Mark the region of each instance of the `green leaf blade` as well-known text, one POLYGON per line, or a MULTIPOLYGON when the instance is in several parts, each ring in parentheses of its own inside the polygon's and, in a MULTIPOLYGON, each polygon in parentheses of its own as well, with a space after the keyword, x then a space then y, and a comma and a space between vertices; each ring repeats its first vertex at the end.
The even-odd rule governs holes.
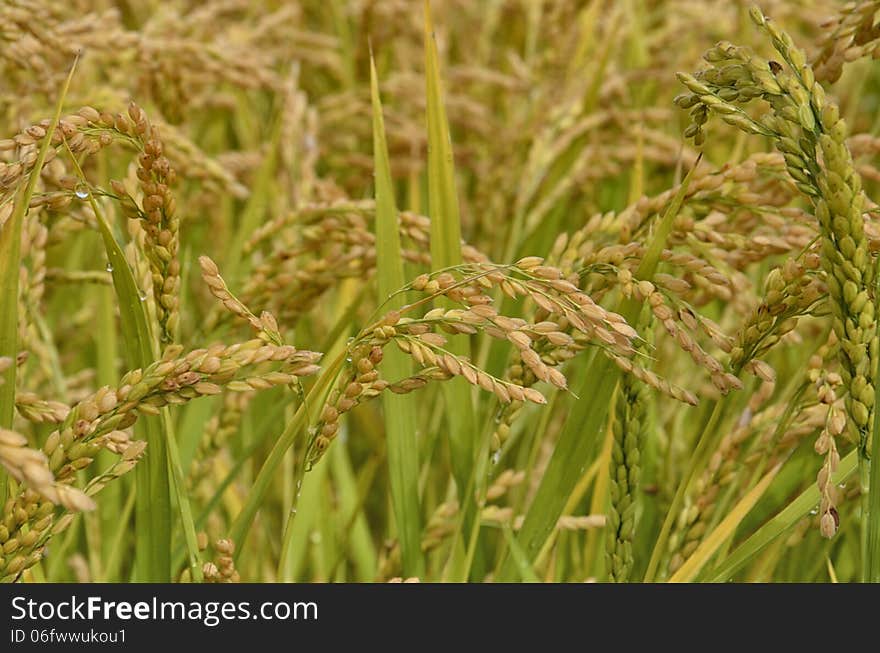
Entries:
MULTIPOLYGON (((13 363, 2 372, 0 387, 0 428, 12 428, 15 402, 16 359, 18 352, 19 304, 19 286, 21 259, 21 238, 25 218, 57 126, 60 120, 63 107, 77 64, 78 57, 73 63, 57 100, 53 117, 48 126, 27 183, 16 195, 12 214, 0 229, 0 297, 0 357, 9 357, 13 363)), ((0 467, 0 499, 5 500, 7 487, 5 470, 0 467)))
MULTIPOLYGON (((810 512, 819 503, 820 493, 816 485, 812 484, 808 488, 756 531, 713 569, 709 581, 714 582, 725 582, 756 556, 776 538, 784 533, 810 512)), ((852 451, 842 459, 837 470, 831 477, 834 484, 843 482, 856 471, 858 463, 857 451, 852 451)))
MULTIPOLYGON (((461 264, 461 222, 455 178, 454 161, 449 126, 443 97, 439 61, 430 10, 430 2, 425 2, 425 35, 426 114, 428 133, 428 200, 431 225, 430 244, 432 268, 436 270, 461 264)), ((471 389, 463 379, 453 379, 443 385, 443 392, 449 425, 449 443, 453 474, 460 493, 468 486, 476 452, 477 429, 471 389)), ((454 355, 469 355, 468 343, 459 338, 451 338, 448 348, 454 355)), ((466 513, 471 514, 473 498, 461 497, 466 513)), ((441 299, 437 304, 448 305, 441 299)))
MULTIPOLYGON (((168 473, 166 438, 162 418, 144 416, 135 425, 136 432, 148 443, 146 453, 134 470, 136 491, 135 506, 135 579, 139 582, 171 582, 171 480, 168 473)), ((91 200, 112 272, 113 284, 118 304, 126 358, 130 367, 144 369, 157 358, 157 348, 136 282, 123 252, 103 214, 90 194, 91 200)))
MULTIPOLYGON (((400 539, 404 573, 408 576, 422 576, 424 569, 421 548, 421 521, 418 486, 419 467, 416 414, 413 396, 384 392, 383 397, 384 418, 388 445, 388 465, 393 507, 400 539)), ((401 307, 405 298, 400 294, 391 296, 405 284, 398 221, 385 134, 384 122, 375 65, 371 57, 371 85, 376 198, 376 228, 378 303, 393 309, 401 307)), ((410 359, 396 347, 388 347, 381 363, 386 376, 394 381, 409 377, 413 369, 410 359)))

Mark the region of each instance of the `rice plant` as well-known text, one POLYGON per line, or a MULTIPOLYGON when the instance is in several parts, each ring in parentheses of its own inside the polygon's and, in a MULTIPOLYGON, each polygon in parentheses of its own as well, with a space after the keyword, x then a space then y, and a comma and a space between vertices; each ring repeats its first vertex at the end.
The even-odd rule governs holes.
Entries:
POLYGON ((765 0, 760 7, 720 0, 486 0, 169 1, 6 0, 0 11, 0 373, 0 580, 7 582, 389 582, 689 582, 880 581, 880 441, 878 437, 878 208, 880 1, 765 0))

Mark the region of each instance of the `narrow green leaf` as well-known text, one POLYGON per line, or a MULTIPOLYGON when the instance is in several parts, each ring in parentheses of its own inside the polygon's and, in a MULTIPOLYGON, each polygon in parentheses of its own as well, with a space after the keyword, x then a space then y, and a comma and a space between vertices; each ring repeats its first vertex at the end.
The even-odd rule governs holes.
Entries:
POLYGON ((528 557, 517 540, 509 524, 504 524, 503 528, 503 532, 511 553, 511 556, 515 563, 521 580, 525 582, 533 583, 537 583, 541 582, 539 577, 532 568, 528 557))
MULTIPOLYGON (((171 514, 170 481, 167 471, 165 438, 160 417, 144 416, 137 422, 135 429, 147 443, 147 452, 135 469, 136 500, 135 505, 135 578, 141 582, 170 582, 171 514)), ((155 360, 157 354, 148 321, 140 299, 140 292, 123 253, 103 215, 90 195, 109 262, 113 269, 112 276, 118 304, 127 360, 130 367, 144 369, 155 360)))
MULTIPOLYGON (((347 543, 348 556, 354 569, 353 581, 358 582, 371 582, 374 578, 378 558, 374 543, 370 534, 369 523, 363 508, 378 465, 373 458, 360 468, 356 477, 352 468, 348 450, 341 442, 329 451, 334 486, 338 494, 340 513, 346 516, 341 529, 343 541, 347 543)), ((342 563, 345 559, 341 555, 334 568, 342 563)))
MULTIPOLYGON (((18 306, 21 257, 21 236, 26 214, 61 115, 64 102, 78 61, 78 56, 74 61, 57 100, 53 117, 48 127, 26 185, 20 188, 15 197, 12 215, 0 228, 0 357, 9 357, 13 362, 2 374, 0 385, 0 428, 12 428, 15 400, 16 359, 18 352, 18 337, 19 317, 18 306)), ((5 500, 7 488, 5 470, 0 467, 0 499, 5 500)))
POLYGON ((344 350, 321 374, 306 396, 304 402, 299 405, 294 415, 286 424, 284 429, 263 464, 251 488, 244 506, 230 529, 230 539, 236 543, 235 557, 236 561, 244 549, 246 540, 256 515, 265 499, 275 474, 280 466, 286 452, 308 424, 309 417, 323 404, 344 363, 345 355, 344 350))
POLYGON ((700 570, 716 552, 721 545, 735 534, 737 528, 745 517, 763 495, 781 467, 780 463, 765 475, 730 511, 718 525, 700 544, 676 572, 670 577, 669 582, 674 583, 680 583, 691 582, 700 570))
MULTIPOLYGON (((162 431, 166 439, 167 449, 167 464, 171 482, 170 488, 174 496, 179 513, 190 564, 189 568, 191 576, 195 582, 202 582, 203 575, 198 543, 192 511, 187 492, 186 478, 181 462, 179 449, 170 414, 167 409, 163 409, 161 416, 162 420, 162 431)), ((170 569, 171 547, 169 543, 168 559, 170 569)))
POLYGON ((425 1, 425 65, 428 141, 429 214, 431 218, 431 247, 432 263, 435 269, 461 264, 461 246, 460 213, 455 178, 453 152, 439 69, 439 61, 430 10, 430 1, 425 1))
MULTIPOLYGON (((399 534, 404 574, 408 576, 422 576, 424 569, 421 548, 421 522, 418 483, 419 468, 416 413, 413 395, 402 395, 386 392, 382 395, 388 452, 387 454, 392 503, 399 534)), ((392 296, 386 307, 390 310, 401 307, 405 301, 402 294, 391 296, 405 284, 398 221, 385 134, 384 122, 375 66, 371 56, 371 92, 372 98, 376 209, 376 227, 378 303, 383 304, 392 296)), ((382 364, 386 377, 395 381, 408 377, 412 372, 412 365, 408 356, 394 346, 386 349, 382 364)))
POLYGON ((327 492, 326 483, 329 465, 319 464, 302 481, 300 495, 296 501, 295 520, 289 515, 284 534, 284 550, 276 577, 276 582, 295 582, 302 579, 303 569, 307 564, 310 548, 308 543, 311 535, 316 531, 322 510, 322 497, 327 492))
POLYGON ((128 494, 124 505, 121 510, 113 515, 116 523, 115 528, 106 530, 105 536, 108 540, 107 547, 108 551, 105 556, 105 563, 103 571, 103 577, 98 579, 99 582, 120 582, 119 573, 126 538, 129 533, 129 524, 134 508, 136 496, 135 488, 133 486, 128 494))
MULTIPOLYGON (((428 182, 429 216, 431 220, 431 254, 432 268, 436 270, 462 264, 460 213, 455 178, 453 153, 447 116, 443 97, 438 55, 433 32, 429 0, 425 1, 425 61, 428 144, 428 182)), ((449 441, 453 474, 460 493, 467 487, 476 450, 477 430, 470 388, 463 379, 454 379, 442 385, 449 423, 449 441)), ((469 347, 461 338, 452 338, 447 346, 454 355, 467 355, 469 347)), ((473 501, 465 497, 460 497, 467 514, 473 501)))
MULTIPOLYGON (((714 582, 725 582, 751 560, 776 538, 784 533, 817 506, 820 500, 820 494, 816 484, 811 484, 808 488, 776 515, 757 530, 723 561, 712 570, 710 580, 714 582)), ((832 479, 835 484, 842 483, 857 470, 858 459, 857 451, 853 451, 842 459, 832 479)))
MULTIPOLYGON (((592 457, 606 420, 611 399, 619 377, 619 368, 600 352, 594 351, 589 356, 583 383, 576 393, 581 398, 573 404, 564 428, 524 520, 518 539, 529 560, 534 561, 546 540, 552 532, 569 496, 577 484, 592 457)), ((503 582, 512 582, 516 573, 515 562, 509 557, 501 569, 499 580, 503 582)))

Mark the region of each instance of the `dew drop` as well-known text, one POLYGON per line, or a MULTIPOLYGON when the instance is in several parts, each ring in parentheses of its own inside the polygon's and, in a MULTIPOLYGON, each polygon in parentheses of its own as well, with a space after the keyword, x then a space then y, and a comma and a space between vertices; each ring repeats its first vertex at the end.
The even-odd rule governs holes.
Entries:
POLYGON ((142 302, 146 301, 147 297, 146 293, 142 291, 140 291, 138 297, 139 295, 139 300, 142 302))
POLYGON ((815 508, 811 509, 809 514, 812 515, 817 515, 819 511, 818 512, 818 508, 815 508))
POLYGON ((500 462, 501 454, 500 450, 493 453, 491 459, 492 465, 496 465, 500 462))
POLYGON ((108 261, 106 265, 106 271, 109 272, 113 272, 114 268, 111 262, 108 261))
POLYGON ((88 189, 85 184, 79 183, 75 188, 74 192, 76 196, 80 199, 86 199, 89 194, 88 189))

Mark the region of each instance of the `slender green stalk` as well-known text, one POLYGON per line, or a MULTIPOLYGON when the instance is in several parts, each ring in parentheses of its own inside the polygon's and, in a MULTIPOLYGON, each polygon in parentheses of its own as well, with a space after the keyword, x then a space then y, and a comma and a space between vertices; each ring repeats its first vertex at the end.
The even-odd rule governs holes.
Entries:
POLYGON ((322 405, 345 361, 345 352, 342 352, 322 374, 306 396, 305 400, 298 408, 292 419, 288 422, 262 466, 254 482, 244 506, 230 529, 230 539, 237 544, 235 555, 236 562, 245 548, 245 542, 257 513, 264 501, 275 474, 282 461, 287 450, 302 432, 308 423, 310 413, 309 408, 322 405))
MULTIPOLYGON (((196 532, 190 504, 186 491, 187 486, 186 479, 181 463, 179 449, 168 409, 164 409, 161 416, 163 423, 163 430, 166 437, 167 451, 167 461, 172 489, 180 515, 190 566, 189 566, 191 577, 197 582, 202 582, 203 575, 196 532)), ((171 548, 169 542, 169 563, 171 548)))
MULTIPOLYGON (((283 529, 281 549, 276 574, 276 580, 283 582, 291 582, 295 579, 291 572, 289 562, 292 551, 295 531, 294 526, 299 524, 294 518, 297 516, 305 473, 304 455, 300 455, 294 463, 292 477, 293 496, 290 505, 286 508, 287 518, 283 529)), ((323 472, 320 479, 313 479, 312 486, 320 493, 324 474, 323 472)))
MULTIPOLYGON (((312 409, 322 404, 346 361, 344 348, 333 360, 331 367, 325 370, 290 420, 260 470, 243 509, 236 518, 231 530, 231 538, 236 544, 236 557, 244 548, 245 540, 258 510, 265 497, 277 468, 283 460, 285 453, 294 442, 313 415, 312 409), (314 402, 309 398, 316 392, 314 402)), ((349 304, 322 343, 321 350, 327 352, 335 352, 341 337, 350 328, 356 312, 365 296, 364 289, 349 304)), ((219 492, 233 480, 246 459, 254 452, 257 443, 251 443, 221 485, 219 492)), ((215 494, 208 506, 219 501, 219 496, 215 494)), ((203 513, 198 522, 202 522, 207 513, 203 513)))
POLYGON ((103 571, 104 577, 98 580, 103 583, 118 580, 119 568, 124 548, 126 536, 130 534, 129 523, 135 504, 136 493, 132 487, 120 513, 114 515, 117 525, 114 536, 108 539, 108 546, 103 571))
POLYGON ((352 469, 347 448, 338 443, 329 453, 334 486, 339 494, 339 502, 341 513, 346 516, 339 527, 340 551, 337 559, 331 566, 331 573, 335 573, 336 568, 344 562, 347 548, 355 571, 355 582, 368 582, 374 579, 377 561, 376 551, 370 534, 367 516, 364 512, 364 505, 381 461, 377 455, 372 457, 361 467, 357 478, 352 469))
MULTIPOLYGON (((451 577, 454 582, 466 582, 471 575, 479 550, 479 536, 481 524, 479 519, 473 518, 468 513, 461 511, 457 520, 455 534, 453 541, 457 543, 462 532, 466 532, 468 536, 465 542, 464 557, 460 556, 456 546, 452 548, 450 559, 447 566, 448 572, 444 574, 444 578, 451 577)), ((483 436, 480 440, 476 463, 473 467, 464 492, 465 496, 475 497, 474 505, 480 510, 485 504, 487 487, 489 476, 488 470, 490 455, 491 432, 488 423, 482 430, 483 436)), ((487 416, 487 422, 491 421, 487 416)))

